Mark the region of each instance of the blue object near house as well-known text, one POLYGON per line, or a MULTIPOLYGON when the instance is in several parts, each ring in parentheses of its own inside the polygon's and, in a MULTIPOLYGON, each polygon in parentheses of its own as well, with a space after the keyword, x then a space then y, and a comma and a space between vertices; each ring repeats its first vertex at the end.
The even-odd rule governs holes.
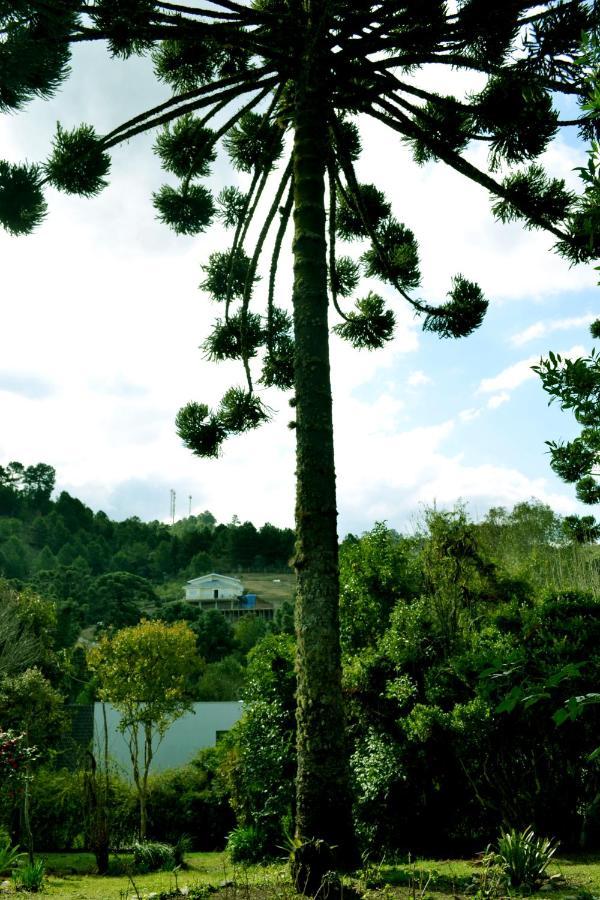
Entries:
POLYGON ((241 606, 248 609, 253 608, 256 606, 257 595, 253 594, 245 594, 241 599, 241 606))

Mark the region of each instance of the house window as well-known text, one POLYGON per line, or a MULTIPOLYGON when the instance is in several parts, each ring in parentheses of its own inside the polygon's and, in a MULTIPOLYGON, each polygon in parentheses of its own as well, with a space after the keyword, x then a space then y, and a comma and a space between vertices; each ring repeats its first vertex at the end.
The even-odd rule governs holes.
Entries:
POLYGON ((213 593, 213 596, 215 600, 218 599, 219 593, 218 589, 215 589, 213 593))

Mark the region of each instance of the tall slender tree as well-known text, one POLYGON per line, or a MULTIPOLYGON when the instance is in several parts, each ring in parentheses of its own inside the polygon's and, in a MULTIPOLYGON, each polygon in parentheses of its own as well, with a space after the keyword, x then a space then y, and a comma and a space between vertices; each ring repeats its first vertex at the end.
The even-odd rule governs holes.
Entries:
POLYGON ((586 101, 590 80, 580 49, 581 36, 598 27, 598 4, 584 0, 374 0, 178 0, 0 0, 0 104, 6 111, 18 109, 34 96, 50 96, 67 76, 70 44, 103 40, 112 56, 151 53, 157 78, 172 89, 172 97, 100 136, 89 123, 69 131, 58 127, 50 157, 43 165, 0 163, 0 220, 13 235, 32 231, 45 217, 44 184, 91 197, 106 185, 111 149, 143 132, 157 130, 155 147, 165 169, 179 180, 179 187, 165 186, 153 196, 158 217, 180 234, 198 234, 217 217, 233 231, 230 249, 209 256, 202 287, 223 309, 203 347, 209 360, 239 359, 245 372, 245 384, 228 390, 216 410, 201 402, 189 403, 177 416, 177 430, 188 447, 199 456, 216 456, 227 435, 241 433, 266 421, 270 413, 255 392, 255 378, 263 386, 292 390, 297 440, 296 569, 298 576, 298 717, 297 838, 337 847, 333 860, 339 865, 354 858, 340 685, 336 501, 327 316, 331 306, 340 321, 333 329, 356 348, 379 348, 394 335, 395 316, 373 290, 356 300, 352 310, 342 308, 364 276, 387 282, 422 319, 424 328, 446 338, 466 336, 481 324, 488 303, 476 284, 456 274, 445 303, 433 305, 416 294, 420 283, 418 245, 412 230, 393 216, 390 204, 376 185, 360 183, 354 166, 361 153, 359 126, 364 117, 381 123, 412 149, 417 165, 438 159, 491 193, 496 218, 547 230, 556 237, 558 250, 576 262, 595 256, 600 241, 581 239, 574 196, 535 161, 562 127, 578 127, 588 137, 598 125, 588 112, 561 121, 552 99, 560 94, 586 101), (431 89, 421 75, 426 67, 456 69, 485 79, 483 87, 464 98, 431 89), (235 168, 250 175, 246 192, 231 185, 214 198, 205 182, 220 142, 235 168), (292 313, 275 303, 276 268, 289 228, 292 232, 294 275, 292 313), (266 246, 271 252, 262 315, 256 309, 259 264, 266 246), (466 151, 473 142, 489 147, 489 165, 478 169, 466 151), (363 243, 357 258, 337 253, 338 240, 363 243), (250 224, 258 221, 258 239, 249 247, 250 224))

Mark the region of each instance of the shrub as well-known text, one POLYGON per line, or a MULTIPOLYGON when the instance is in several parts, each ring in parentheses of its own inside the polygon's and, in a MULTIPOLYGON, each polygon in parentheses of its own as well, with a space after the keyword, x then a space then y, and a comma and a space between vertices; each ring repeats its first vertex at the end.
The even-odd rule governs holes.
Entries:
POLYGON ((256 863, 264 860, 267 855, 267 846, 268 842, 267 835, 261 829, 254 825, 239 826, 232 830, 228 836, 227 849, 233 863, 256 863))
POLYGON ((141 874, 163 870, 171 870, 176 866, 174 849, 172 845, 158 842, 148 842, 140 843, 136 842, 133 846, 133 855, 134 865, 136 872, 141 874))
POLYGON ((212 851, 224 848, 227 834, 235 824, 235 818, 220 778, 220 763, 217 748, 207 748, 199 753, 189 765, 159 773, 150 777, 148 793, 148 835, 151 839, 163 841, 176 845, 183 835, 187 836, 192 847, 196 850, 212 851))
POLYGON ((0 875, 9 873, 15 866, 19 865, 20 861, 26 857, 24 853, 20 852, 18 845, 13 847, 9 836, 5 834, 0 836, 0 875))
POLYGON ((501 834, 498 843, 497 860, 503 872, 510 887, 519 888, 523 887, 531 891, 536 889, 547 879, 547 868, 558 846, 556 842, 549 839, 536 836, 531 826, 522 831, 513 830, 501 834))
POLYGON ((42 891, 44 885, 45 871, 45 863, 43 859, 38 859, 13 871, 13 879, 15 888, 17 892, 36 893, 42 891))

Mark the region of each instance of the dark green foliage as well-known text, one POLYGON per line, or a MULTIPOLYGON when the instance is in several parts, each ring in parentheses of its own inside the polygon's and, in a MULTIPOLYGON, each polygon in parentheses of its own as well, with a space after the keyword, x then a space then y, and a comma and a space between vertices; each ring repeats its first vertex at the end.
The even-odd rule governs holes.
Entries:
POLYGON ((69 73, 70 48, 65 38, 78 19, 79 4, 72 0, 57 0, 52 6, 41 6, 32 17, 30 4, 8 3, 4 11, 0 8, 0 23, 4 30, 3 39, 0 45, 0 111, 19 109, 36 96, 46 99, 52 96, 69 73))
POLYGON ((581 544, 594 543, 600 540, 600 524, 595 520, 593 516, 583 516, 571 515, 564 518, 562 523, 563 529, 567 537, 576 544, 581 544))
POLYGON ((362 152, 362 145, 359 130, 355 123, 347 119, 342 120, 338 119, 336 123, 336 139, 342 153, 346 155, 353 162, 359 159, 362 152))
POLYGON ((0 222, 9 233, 15 235, 27 234, 40 224, 46 215, 47 207, 41 188, 40 170, 38 166, 32 165, 19 165, 0 160, 0 222))
POLYGON ((332 286, 336 294, 342 297, 349 297, 356 288, 359 282, 360 272, 358 264, 349 257, 345 256, 336 259, 335 264, 334 281, 332 286))
POLYGON ((159 220, 170 227, 178 234, 194 235, 203 232, 211 223, 216 210, 211 192, 202 185, 184 183, 179 190, 166 185, 153 195, 153 204, 157 211, 159 220))
POLYGON ((462 275, 458 275, 453 278, 453 285, 451 290, 448 294, 450 300, 427 315, 423 326, 423 330, 436 332, 442 337, 462 337, 467 336, 480 326, 487 310, 488 302, 484 297, 478 285, 465 279, 462 275))
POLYGON ((391 531, 383 523, 378 523, 371 531, 363 535, 360 540, 346 538, 340 549, 340 588, 341 638, 343 650, 347 653, 355 652, 362 647, 374 644, 389 618, 390 612, 396 603, 413 598, 420 592, 422 581, 416 561, 416 548, 413 542, 391 531))
POLYGON ((553 108, 551 95, 534 79, 529 79, 519 67, 506 68, 500 75, 492 76, 484 89, 475 99, 475 116, 480 128, 491 136, 490 160, 493 168, 502 160, 517 163, 540 156, 557 131, 558 115, 553 108))
POLYGON ((503 3, 488 3, 484 0, 460 0, 458 22, 460 30, 467 43, 467 53, 477 61, 485 61, 493 63, 502 63, 518 30, 517 20, 519 12, 527 5, 517 0, 507 0, 503 3))
POLYGON ((117 629, 138 623, 147 612, 149 607, 153 607, 158 599, 153 587, 147 579, 127 572, 111 572, 96 578, 90 586, 87 598, 87 618, 89 622, 95 624, 99 621, 113 626, 117 629))
POLYGON ((241 116, 237 123, 228 133, 224 141, 225 146, 235 168, 244 172, 250 172, 254 169, 262 170, 271 168, 281 155, 283 151, 283 133, 278 123, 270 123, 265 117, 253 112, 247 112, 241 116))
POLYGON ((186 445, 196 455, 205 457, 218 456, 221 444, 227 435, 242 433, 256 427, 269 419, 269 412, 262 402, 257 396, 243 388, 230 388, 223 397, 216 412, 211 412, 206 405, 193 402, 188 404, 179 411, 176 418, 177 432, 186 445))
POLYGON ((211 333, 202 344, 202 348, 207 359, 214 362, 229 359, 242 359, 244 352, 247 358, 255 357, 257 349, 264 341, 264 333, 259 315, 250 313, 244 318, 240 311, 224 322, 218 318, 211 333))
POLYGON ((195 402, 191 402, 178 411, 175 422, 177 433, 188 448, 196 455, 203 457, 218 457, 221 445, 226 436, 226 430, 217 417, 210 412, 207 405, 195 402))
POLYGON ((271 348, 267 353, 264 360, 260 382, 266 387, 276 387, 284 390, 293 388, 294 382, 294 366, 293 355, 294 351, 293 340, 288 335, 283 335, 273 342, 271 348))
POLYGON ((149 26, 157 14, 156 3, 152 0, 97 0, 92 15, 97 25, 108 38, 109 48, 113 55, 126 57, 133 53, 140 53, 152 45, 149 26))
POLYGON ((180 178, 206 177, 210 171, 210 163, 216 159, 216 152, 214 148, 214 132, 203 126, 200 120, 189 113, 176 120, 173 125, 167 124, 156 139, 155 149, 159 156, 165 169, 180 178))
POLYGON ((560 478, 569 483, 578 482, 591 468, 597 459, 597 451, 587 447, 582 440, 577 438, 565 444, 561 444, 552 441, 546 442, 550 449, 551 457, 551 467, 560 478))
POLYGON ((227 834, 234 825, 234 816, 228 801, 223 780, 223 755, 219 746, 201 751, 188 765, 151 776, 149 783, 148 807, 149 833, 153 840, 169 842, 176 849, 182 835, 188 835, 194 850, 212 851, 224 848, 227 834))
POLYGON ((532 893, 539 889, 548 877, 547 869, 558 847, 557 842, 546 838, 538 837, 530 826, 521 831, 514 829, 501 833, 498 842, 498 850, 496 859, 510 888, 525 890, 532 893))
POLYGON ((395 325, 395 318, 393 312, 385 308, 384 301, 382 297, 370 291, 367 296, 356 301, 356 312, 350 312, 344 322, 334 326, 334 332, 352 344, 357 349, 376 349, 381 347, 392 338, 395 325))
MULTIPOLYGON (((548 358, 540 360, 539 365, 531 368, 540 376, 544 390, 550 395, 550 402, 557 398, 562 409, 572 410, 578 423, 583 426, 579 436, 567 444, 553 441, 546 442, 550 450, 552 468, 564 480, 571 483, 576 482, 576 493, 581 502, 593 504, 600 502, 600 485, 597 481, 597 465, 600 458, 600 430, 598 423, 600 408, 600 355, 593 348, 589 356, 572 360, 550 352, 548 358)), ((593 331, 597 323, 592 323, 593 331)))
MULTIPOLYGON (((434 100, 428 100, 419 112, 418 117, 428 137, 436 141, 443 141, 455 152, 461 152, 466 148, 473 126, 472 115, 469 109, 452 97, 436 96, 434 100)), ((412 147, 415 161, 420 165, 436 159, 436 154, 426 138, 414 138, 409 141, 412 147)))
POLYGON ((196 686, 195 697, 200 701, 233 701, 238 700, 242 693, 245 676, 245 669, 235 656, 228 656, 216 662, 207 664, 196 686))
POLYGON ((223 223, 227 227, 233 227, 238 224, 245 208, 246 202, 246 196, 235 186, 223 188, 217 198, 217 204, 219 208, 217 212, 217 216, 223 223))
POLYGON ((135 842, 133 846, 133 861, 136 872, 142 874, 164 870, 169 871, 173 869, 175 865, 175 860, 174 849, 172 845, 161 842, 154 841, 145 841, 142 843, 135 842))
POLYGON ((234 74, 247 68, 248 61, 247 54, 242 46, 223 48, 209 35, 204 35, 202 40, 196 41, 170 39, 163 41, 153 52, 154 69, 158 78, 172 87, 177 93, 194 90, 207 82, 216 74, 223 76, 234 74))
POLYGON ((234 633, 231 625, 219 610, 208 610, 199 614, 191 624, 193 630, 196 635, 198 654, 208 663, 217 662, 232 653, 235 646, 234 633))
POLYGON ((44 859, 35 859, 13 870, 13 880, 16 891, 30 894, 42 892, 44 888, 46 871, 44 859))
POLYGON ((374 229, 391 214, 391 206, 381 191, 371 184, 359 184, 358 197, 347 198, 348 196, 338 195, 338 202, 336 212, 336 228, 339 236, 346 240, 352 240, 369 236, 369 229, 374 229))
POLYGON ((574 195, 565 189, 564 180, 549 177, 540 165, 533 164, 524 171, 513 173, 505 178, 502 183, 508 194, 508 198, 503 198, 495 201, 492 208, 495 216, 504 223, 517 220, 523 220, 526 228, 542 227, 540 221, 552 223, 559 222, 565 219, 574 201, 574 195), (532 221, 524 211, 525 209, 529 215, 537 217, 537 222, 532 221))
POLYGON ((374 245, 363 254, 362 258, 364 273, 367 277, 375 277, 392 284, 399 285, 404 289, 415 288, 420 284, 421 277, 419 267, 418 248, 413 232, 391 217, 384 220, 376 230, 377 245, 374 245))
POLYGON ((264 861, 268 855, 268 838, 264 830, 255 825, 250 824, 238 826, 229 833, 227 843, 227 850, 233 863, 254 864, 264 861))
POLYGON ((240 827, 257 829, 262 837, 263 855, 268 852, 279 855, 278 847, 283 845, 285 824, 293 801, 295 761, 295 703, 294 642, 288 635, 270 635, 258 643, 249 654, 247 676, 244 691, 244 715, 226 739, 235 752, 227 771, 228 786, 232 802, 240 827))
POLYGON ((600 319, 596 319, 590 326, 590 332, 593 338, 600 339, 600 319))
POLYGON ((53 152, 45 166, 45 170, 50 184, 65 192, 89 197, 98 194, 107 184, 105 177, 110 169, 110 157, 103 149, 102 143, 92 126, 83 124, 69 132, 64 130, 58 123, 56 136, 53 141, 53 152))
POLYGON ((577 482, 576 489, 576 497, 582 502, 589 505, 600 503, 600 483, 594 479, 593 475, 586 475, 577 482))
POLYGON ((223 426, 229 433, 238 434, 252 429, 269 420, 269 413, 267 409, 259 398, 245 389, 233 387, 228 390, 223 397, 219 406, 218 415, 223 426))
POLYGON ((287 312, 274 306, 271 311, 270 322, 265 330, 265 339, 267 343, 267 351, 264 359, 260 383, 267 387, 274 386, 284 390, 293 387, 294 367, 294 345, 291 333, 292 327, 292 320, 287 312))
POLYGON ((235 298, 242 298, 250 268, 250 258, 241 250, 235 251, 217 251, 209 255, 208 263, 202 267, 207 276, 200 286, 207 291, 213 300, 220 302, 225 301, 228 297, 235 298))

